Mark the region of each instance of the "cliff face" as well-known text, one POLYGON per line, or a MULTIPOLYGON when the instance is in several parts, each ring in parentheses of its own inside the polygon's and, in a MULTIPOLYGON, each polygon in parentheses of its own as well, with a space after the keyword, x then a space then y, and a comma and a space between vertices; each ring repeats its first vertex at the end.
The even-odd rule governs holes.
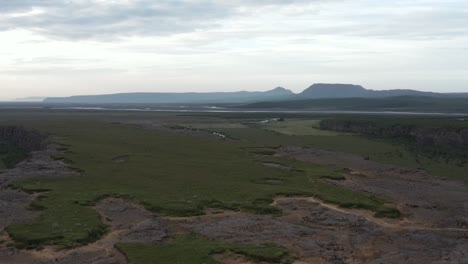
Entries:
POLYGON ((468 128, 457 128, 435 127, 416 127, 408 125, 379 126, 371 122, 357 122, 341 120, 323 120, 320 125, 322 129, 344 132, 350 132, 354 133, 384 137, 388 137, 407 138, 413 141, 418 145, 437 147, 460 149, 468 149, 468 128))
POLYGON ((0 158, 7 168, 12 168, 19 162, 27 158, 30 152, 42 149, 44 147, 45 141, 46 136, 39 133, 35 131, 25 129, 20 127, 10 126, 0 126, 0 158))
POLYGON ((43 147, 45 136, 37 132, 32 130, 28 130, 21 127, 9 126, 0 126, 0 140, 9 142, 13 144, 17 147, 27 151, 32 151, 41 149, 43 147))

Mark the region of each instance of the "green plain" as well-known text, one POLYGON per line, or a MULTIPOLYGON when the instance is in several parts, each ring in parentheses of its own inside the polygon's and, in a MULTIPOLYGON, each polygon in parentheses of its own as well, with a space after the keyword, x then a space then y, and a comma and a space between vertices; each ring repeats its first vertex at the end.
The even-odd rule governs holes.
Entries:
POLYGON ((173 240, 160 245, 154 245, 132 244, 121 243, 117 245, 118 249, 126 254, 130 264, 138 264, 142 263, 149 264, 164 264, 168 263, 179 264, 198 264, 202 263, 209 264, 218 264, 218 262, 211 257, 215 254, 228 254, 233 253, 243 255, 255 261, 266 261, 269 263, 289 263, 293 260, 289 254, 287 249, 273 244, 255 245, 243 245, 207 240, 192 234, 178 236, 173 240))
MULTIPOLYGON (((326 201, 347 207, 364 208, 375 212, 377 216, 399 217, 399 211, 384 205, 388 202, 380 198, 346 189, 323 182, 323 178, 340 179, 346 168, 337 168, 266 156, 260 157, 254 154, 262 147, 298 146, 353 153, 382 163, 424 168, 433 174, 468 181, 468 167, 456 166, 449 161, 430 158, 410 150, 398 142, 349 134, 332 133, 321 131, 317 134, 317 116, 292 118, 266 128, 261 125, 237 125, 255 118, 250 115, 224 116, 184 116, 149 113, 101 112, 70 112, 48 111, 40 112, 12 111, 3 113, 0 119, 6 124, 22 125, 61 137, 57 141, 68 148, 64 158, 74 162, 70 165, 83 171, 81 175, 65 178, 51 178, 31 179, 15 182, 12 186, 31 192, 41 192, 39 199, 33 203, 32 207, 42 211, 38 220, 29 224, 15 224, 8 227, 8 231, 21 247, 34 247, 46 244, 54 244, 66 247, 78 246, 98 239, 108 230, 92 206, 101 199, 109 196, 126 198, 142 204, 148 209, 158 214, 176 216, 189 216, 202 214, 205 208, 220 208, 249 211, 261 214, 280 214, 279 210, 269 205, 275 196, 284 195, 315 196, 326 201), (178 133, 162 132, 119 122, 135 122, 139 120, 153 120, 164 123, 168 127, 180 124, 196 123, 201 128, 224 133, 236 140, 225 140, 215 137, 194 137, 178 133), (291 171, 264 166, 262 162, 272 162, 295 168, 291 171), (117 157, 127 156, 124 162, 115 162, 117 157), (193 122, 198 118, 205 121, 193 122)), ((119 248, 135 263, 153 254, 174 254, 185 251, 181 240, 200 241, 192 237, 165 244, 160 249, 151 246, 120 244, 119 248), (166 251, 167 247, 175 247, 174 251, 166 251)), ((211 252, 217 242, 206 241, 193 254, 204 257, 207 250, 211 252)), ((268 118, 278 117, 272 114, 268 118)))

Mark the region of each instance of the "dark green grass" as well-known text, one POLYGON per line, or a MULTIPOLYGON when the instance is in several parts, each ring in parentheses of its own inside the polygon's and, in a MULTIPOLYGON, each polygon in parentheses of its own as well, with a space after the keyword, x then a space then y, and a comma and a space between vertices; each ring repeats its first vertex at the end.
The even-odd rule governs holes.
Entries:
POLYGON ((153 264, 179 263, 182 264, 198 264, 202 263, 211 264, 220 264, 212 258, 212 255, 217 254, 236 253, 247 257, 255 261, 265 261, 269 263, 291 263, 292 259, 287 250, 283 247, 272 244, 258 245, 241 245, 208 240, 192 234, 180 235, 173 240, 160 245, 149 245, 121 243, 116 246, 119 250, 125 254, 131 264, 138 264, 142 263, 153 264))
POLYGON ((98 214, 94 211, 82 206, 64 203, 59 204, 55 204, 54 207, 48 208, 46 212, 36 222, 29 224, 14 224, 7 227, 9 233, 16 242, 15 246, 19 248, 36 248, 46 244, 53 244, 58 245, 64 248, 72 247, 89 243, 98 239, 107 232, 107 226, 102 223, 98 214))
POLYGON ((327 118, 321 121, 320 126, 325 129, 359 133, 371 138, 382 138, 397 144, 406 145, 407 149, 420 156, 425 156, 434 159, 444 159, 452 162, 453 166, 462 165, 468 161, 468 154, 467 147, 463 143, 463 137, 468 133, 468 123, 464 119, 456 118, 411 118, 399 119, 392 117, 377 118, 373 117, 364 117, 349 118, 338 117, 332 118, 327 118))
POLYGON ((14 183, 15 187, 30 191, 47 191, 42 199, 33 204, 33 208, 43 210, 40 218, 32 223, 9 226, 8 231, 21 246, 39 246, 45 244, 56 244, 68 247, 87 243, 98 238, 106 229, 92 207, 98 200, 108 196, 121 197, 141 203, 148 209, 160 214, 183 216, 202 214, 204 207, 251 211, 257 213, 277 214, 282 213, 270 205, 274 197, 280 195, 309 195, 345 207, 363 208, 375 211, 377 216, 399 217, 399 212, 393 208, 388 208, 382 199, 325 183, 323 178, 342 178, 343 168, 334 168, 285 160, 274 159, 272 151, 258 150, 270 161, 283 164, 298 169, 293 171, 267 167, 260 163, 255 152, 256 147, 277 147, 281 145, 291 145, 311 147, 354 153, 381 162, 412 167, 422 167, 436 174, 463 179, 467 179, 467 169, 429 159, 419 158, 400 145, 383 140, 367 138, 355 135, 323 136, 290 136, 264 130, 255 126, 243 128, 227 128, 220 131, 241 140, 222 140, 212 137, 194 137, 147 130, 131 125, 121 125, 114 121, 123 121, 161 119, 174 119, 173 124, 178 124, 194 118, 162 114, 69 112, 65 113, 53 111, 45 113, 16 112, 11 115, 2 115, 0 119, 10 118, 9 124, 19 124, 63 137, 60 142, 67 150, 63 158, 82 172, 80 176, 58 179, 31 179, 14 183), (116 162, 115 157, 129 157, 121 162, 116 162))
MULTIPOLYGON (((331 203, 336 204, 342 207, 351 208, 357 208, 370 210, 375 212, 376 217, 400 218, 400 214, 398 210, 394 208, 385 206, 384 204, 389 202, 375 196, 357 192, 337 186, 326 183, 323 179, 327 179, 340 180, 344 179, 344 174, 348 171, 345 169, 334 169, 333 173, 330 173, 330 167, 321 166, 294 160, 288 160, 270 157, 261 158, 262 162, 276 163, 287 167, 294 168, 295 173, 306 176, 310 187, 308 187, 306 191, 298 192, 291 191, 282 193, 285 196, 313 196, 322 200, 327 203, 331 203)), ((295 190, 301 190, 299 187, 295 190)))
MULTIPOLYGON (((405 142, 389 139, 370 137, 358 135, 345 134, 334 136, 297 136, 285 135, 262 129, 261 126, 252 126, 247 128, 235 128, 217 129, 221 132, 235 138, 240 138, 245 142, 249 144, 254 144, 259 147, 297 146, 310 147, 333 151, 352 153, 377 162, 407 167, 418 168, 422 168, 434 175, 462 181, 468 182, 468 164, 465 159, 464 164, 458 158, 454 159, 441 156, 428 155, 427 151, 423 149, 416 149, 405 142)), ((258 150, 260 151, 271 152, 270 150, 258 150)), ((433 123, 438 122, 434 118, 433 123)))
POLYGON ((457 129, 468 128, 468 122, 465 118, 461 117, 434 117, 408 116, 404 117, 398 116, 386 116, 364 115, 353 115, 349 116, 344 116, 322 117, 323 120, 347 121, 358 124, 371 124, 377 127, 385 128, 395 126, 406 126, 418 128, 435 128, 440 127, 450 129, 457 129))

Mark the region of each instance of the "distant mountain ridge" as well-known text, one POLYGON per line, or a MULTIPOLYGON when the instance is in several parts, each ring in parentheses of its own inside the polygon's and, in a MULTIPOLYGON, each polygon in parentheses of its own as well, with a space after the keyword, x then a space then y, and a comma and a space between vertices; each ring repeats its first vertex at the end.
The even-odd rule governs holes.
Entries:
POLYGON ((440 93, 428 92, 406 89, 384 90, 369 90, 359 85, 347 84, 330 84, 318 83, 311 86, 298 95, 295 99, 310 99, 333 98, 378 98, 387 97, 410 96, 440 97, 459 97, 468 98, 468 93, 440 93))
POLYGON ((49 103, 67 103, 90 104, 117 103, 154 104, 194 104, 215 103, 219 104, 228 103, 232 103, 243 104, 259 102, 270 102, 312 99, 343 98, 383 98, 388 97, 411 96, 447 98, 468 98, 468 93, 442 93, 426 92, 406 89, 388 90, 370 90, 365 88, 360 85, 346 84, 331 84, 320 83, 312 85, 299 94, 295 94, 290 90, 280 87, 264 92, 250 92, 246 91, 234 92, 219 92, 197 93, 193 92, 185 93, 125 93, 101 95, 88 95, 65 97, 53 97, 47 98, 42 102, 49 103))
POLYGON ((43 102, 50 103, 154 103, 158 104, 193 103, 245 103, 261 101, 275 101, 288 99, 294 96, 293 92, 282 87, 278 87, 272 90, 263 92, 250 92, 246 91, 234 92, 219 92, 197 93, 193 92, 187 93, 126 93, 102 95, 89 95, 65 97, 56 97, 46 98, 43 102))
POLYGON ((17 102, 40 102, 46 99, 45 97, 26 97, 24 98, 18 98, 13 101, 17 102))

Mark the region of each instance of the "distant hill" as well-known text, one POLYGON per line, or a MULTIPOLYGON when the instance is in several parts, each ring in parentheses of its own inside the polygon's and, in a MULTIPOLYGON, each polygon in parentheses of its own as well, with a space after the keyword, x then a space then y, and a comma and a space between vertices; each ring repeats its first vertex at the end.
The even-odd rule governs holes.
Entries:
POLYGON ((282 87, 278 87, 272 90, 263 92, 249 92, 245 91, 235 92, 223 92, 201 93, 126 93, 102 95, 89 95, 65 97, 51 97, 44 100, 45 103, 82 103, 89 104, 112 103, 140 103, 169 104, 186 103, 184 104, 213 103, 245 103, 263 101, 273 101, 290 99, 294 96, 293 92, 282 87))
POLYGON ((379 91, 366 89, 360 85, 344 84, 326 84, 320 83, 318 84, 314 84, 296 96, 296 99, 315 98, 372 98, 385 97, 408 96, 442 97, 461 97, 468 98, 468 93, 440 93, 428 92, 406 89, 384 90, 379 91))
POLYGON ((27 97, 25 98, 18 98, 13 101, 17 102, 41 102, 46 98, 44 97, 27 97))
POLYGON ((379 98, 405 96, 449 98, 468 98, 468 93, 441 93, 425 92, 413 90, 386 90, 380 91, 367 89, 359 85, 345 84, 329 84, 319 83, 312 85, 299 94, 294 94, 293 92, 282 87, 278 87, 272 90, 263 92, 252 92, 244 91, 236 92, 186 93, 126 93, 99 95, 88 95, 65 97, 51 97, 44 100, 45 103, 62 103, 85 104, 204 104, 208 103, 213 104, 245 104, 259 102, 272 102, 311 99, 340 98, 379 98))
POLYGON ((369 97, 369 91, 359 85, 345 84, 328 84, 318 83, 320 84, 315 84, 304 90, 302 93, 298 94, 297 98, 340 98, 361 97, 369 97))

